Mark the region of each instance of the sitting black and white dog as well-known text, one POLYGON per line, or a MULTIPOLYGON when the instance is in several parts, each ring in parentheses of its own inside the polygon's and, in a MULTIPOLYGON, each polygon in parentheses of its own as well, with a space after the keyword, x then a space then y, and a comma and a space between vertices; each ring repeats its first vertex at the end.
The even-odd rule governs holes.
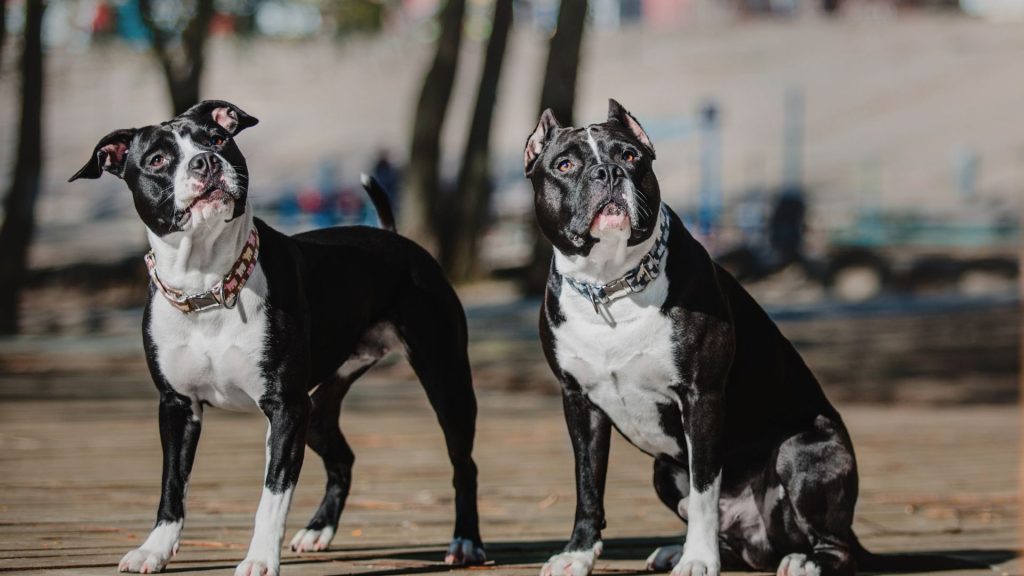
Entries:
POLYGON ((688 525, 685 545, 657 549, 648 559, 648 569, 669 570, 676 576, 715 576, 724 568, 771 570, 782 576, 854 574, 861 549, 851 529, 859 486, 852 442, 840 417, 795 349, 737 281, 715 263, 662 200, 652 164, 656 154, 649 138, 634 117, 612 99, 607 121, 582 128, 561 127, 550 110, 544 112, 525 149, 525 173, 533 183, 538 224, 555 249, 541 314, 540 333, 548 362, 562 385, 564 410, 576 459, 577 509, 571 540, 563 552, 552 557, 542 568, 543 576, 589 575, 602 549, 601 531, 605 526, 603 498, 612 426, 632 444, 654 457, 654 487, 660 499, 688 525))
POLYGON ((307 444, 323 459, 327 474, 326 494, 309 524, 290 541, 293 551, 326 550, 333 537, 350 488, 354 456, 339 428, 340 403, 354 381, 391 349, 403 350, 416 372, 441 423, 454 473, 456 519, 454 537, 444 561, 450 564, 472 564, 484 561, 477 514, 477 469, 471 455, 474 441, 476 406, 468 359, 466 322, 461 304, 438 264, 415 243, 395 233, 386 195, 371 181, 364 181, 387 230, 365 227, 330 228, 287 237, 254 217, 247 203, 248 170, 234 137, 258 121, 227 101, 205 101, 161 125, 114 131, 99 141, 88 163, 70 179, 99 178, 104 170, 124 179, 133 194, 136 209, 147 229, 151 251, 147 258, 152 282, 143 322, 143 337, 150 373, 160 393, 159 426, 163 452, 162 490, 155 527, 141 547, 126 554, 118 565, 121 572, 160 572, 177 550, 184 519, 184 502, 205 406, 261 411, 268 420, 265 480, 249 551, 235 572, 237 576, 278 575, 285 522, 307 444))

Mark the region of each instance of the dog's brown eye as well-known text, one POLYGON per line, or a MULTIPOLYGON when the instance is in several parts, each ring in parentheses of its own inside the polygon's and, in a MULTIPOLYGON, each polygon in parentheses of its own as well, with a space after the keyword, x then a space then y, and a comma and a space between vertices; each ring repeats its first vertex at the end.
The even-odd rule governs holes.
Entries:
POLYGON ((150 158, 149 162, 149 166, 153 168, 158 168, 163 167, 166 163, 166 159, 163 155, 157 154, 150 158))
POLYGON ((573 167, 573 163, 568 160, 562 160, 557 166, 557 168, 560 172, 565 173, 569 171, 573 167))
POLYGON ((637 157, 635 153, 627 149, 622 155, 622 159, 627 162, 631 163, 635 161, 637 157))
POLYGON ((211 139, 211 143, 215 146, 220 146, 224 144, 225 143, 225 139, 219 136, 213 136, 211 139))

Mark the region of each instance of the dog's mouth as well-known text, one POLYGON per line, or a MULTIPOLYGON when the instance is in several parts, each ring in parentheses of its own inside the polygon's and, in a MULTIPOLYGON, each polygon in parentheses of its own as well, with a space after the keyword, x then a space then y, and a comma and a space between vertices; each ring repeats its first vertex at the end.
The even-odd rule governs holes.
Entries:
POLYGON ((591 232, 621 231, 630 229, 631 224, 629 215, 625 207, 613 201, 608 201, 596 214, 591 223, 591 232))
POLYGON ((201 193, 195 196, 191 201, 181 212, 180 223, 184 224, 195 216, 202 217, 208 216, 215 212, 220 212, 229 207, 238 199, 237 193, 230 187, 226 186, 223 181, 208 183, 201 193))

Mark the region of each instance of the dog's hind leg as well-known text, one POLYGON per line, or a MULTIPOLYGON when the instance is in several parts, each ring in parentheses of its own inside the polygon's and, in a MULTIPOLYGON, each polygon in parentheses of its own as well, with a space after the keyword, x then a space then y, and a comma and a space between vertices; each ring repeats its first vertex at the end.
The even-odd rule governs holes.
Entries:
POLYGON ((404 314, 401 322, 394 323, 406 346, 409 360, 426 392, 444 434, 449 458, 454 468, 453 483, 455 491, 456 520, 453 539, 445 557, 446 564, 480 564, 486 559, 480 535, 477 505, 477 468, 471 456, 474 444, 477 407, 468 359, 465 319, 458 302, 448 306, 420 305, 404 314), (457 310, 459 315, 445 314, 444 310, 457 310))
POLYGON ((851 443, 843 425, 819 415, 813 429, 788 439, 780 447, 775 468, 785 492, 784 502, 789 504, 791 514, 775 515, 783 521, 770 526, 769 530, 786 531, 787 540, 803 543, 783 558, 777 570, 778 576, 852 576, 857 571, 853 551, 852 519, 858 491, 856 465, 851 443))
POLYGON ((312 407, 306 443, 322 458, 327 477, 325 493, 319 506, 306 526, 295 534, 290 544, 292 550, 297 552, 318 551, 327 549, 337 530, 338 523, 350 490, 354 455, 339 427, 341 404, 353 381, 373 365, 369 363, 350 374, 337 374, 320 384, 311 397, 312 407))

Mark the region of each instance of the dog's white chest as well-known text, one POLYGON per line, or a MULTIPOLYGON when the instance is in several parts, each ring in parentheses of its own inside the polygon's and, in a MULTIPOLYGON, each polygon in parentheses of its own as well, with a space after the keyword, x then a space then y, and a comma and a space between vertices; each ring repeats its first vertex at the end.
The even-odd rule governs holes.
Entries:
POLYGON ((231 309, 220 308, 186 315, 174 308, 159 295, 155 295, 151 308, 150 332, 160 370, 172 388, 184 396, 222 408, 234 410, 255 410, 265 389, 265 381, 260 368, 265 352, 267 328, 266 313, 263 306, 263 296, 266 292, 266 280, 258 265, 241 293, 235 307, 231 309))
POLYGON ((666 434, 662 426, 659 405, 679 405, 679 399, 670 386, 678 380, 674 356, 672 325, 670 320, 661 313, 659 305, 667 291, 667 279, 663 276, 653 282, 644 293, 611 302, 609 310, 616 323, 613 327, 594 312, 592 305, 564 284, 559 302, 566 321, 554 329, 556 358, 560 367, 574 377, 590 400, 607 414, 621 433, 637 446, 648 453, 676 455, 682 452, 678 440, 666 434))

